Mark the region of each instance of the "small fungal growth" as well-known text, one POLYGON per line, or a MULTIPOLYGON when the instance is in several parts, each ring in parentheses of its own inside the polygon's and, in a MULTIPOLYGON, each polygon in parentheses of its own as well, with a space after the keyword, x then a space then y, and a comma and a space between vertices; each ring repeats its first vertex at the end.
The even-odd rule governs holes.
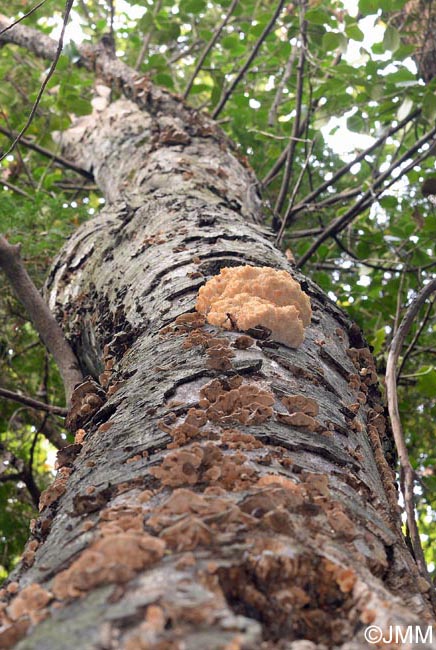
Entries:
POLYGON ((221 269, 220 274, 215 276, 200 288, 195 310, 207 317, 208 323, 227 329, 236 328, 241 331, 247 331, 259 325, 270 330, 272 339, 293 348, 299 347, 304 339, 304 329, 309 325, 312 314, 309 297, 302 290, 299 284, 288 272, 267 267, 255 267, 248 265, 221 269))

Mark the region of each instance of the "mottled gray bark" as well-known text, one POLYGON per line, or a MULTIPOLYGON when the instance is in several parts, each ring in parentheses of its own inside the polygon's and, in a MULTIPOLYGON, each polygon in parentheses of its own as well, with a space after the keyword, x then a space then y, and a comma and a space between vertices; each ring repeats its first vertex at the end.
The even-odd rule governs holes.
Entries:
POLYGON ((424 585, 402 538, 393 477, 388 462, 393 460, 371 358, 358 329, 312 282, 293 272, 264 227, 256 180, 215 125, 165 92, 149 89, 145 111, 126 100, 116 102, 101 114, 83 118, 64 138, 64 155, 94 173, 107 201, 101 213, 78 230, 57 258, 46 286, 49 302, 68 335, 85 373, 99 379, 107 394, 102 398, 90 382, 83 399, 94 395, 93 410, 76 411, 70 422, 78 431, 74 448, 62 452, 60 475, 43 499, 41 517, 33 525, 34 540, 14 578, 20 581, 18 596, 5 595, 12 624, 0 638, 16 641, 18 650, 187 648, 191 650, 301 648, 297 640, 312 641, 305 648, 366 648, 363 632, 366 625, 426 625, 430 618, 424 585), (239 349, 238 334, 175 318, 192 311, 199 287, 223 267, 245 264, 290 270, 310 297, 314 316, 299 350, 260 340, 247 349, 239 349), (228 418, 206 419, 203 387, 217 378, 223 394, 242 380, 275 396, 274 414, 248 426, 228 418), (314 398, 320 407, 314 428, 291 425, 281 397, 296 394, 314 398), (20 595, 33 582, 42 586, 44 595, 19 609, 20 595), (222 358, 212 357, 207 348, 210 333, 221 340, 222 358), (186 425, 190 417, 199 420, 198 427, 186 425))

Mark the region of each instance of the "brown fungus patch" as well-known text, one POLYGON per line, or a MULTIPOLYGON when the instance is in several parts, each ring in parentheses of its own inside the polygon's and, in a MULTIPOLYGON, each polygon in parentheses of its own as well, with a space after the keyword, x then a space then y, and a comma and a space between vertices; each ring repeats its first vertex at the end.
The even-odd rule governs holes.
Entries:
POLYGON ((184 485, 193 485, 204 483, 221 486, 229 490, 238 490, 252 484, 257 479, 257 472, 247 461, 247 457, 239 451, 231 454, 224 454, 217 445, 210 442, 204 443, 194 443, 188 446, 178 449, 167 454, 160 465, 151 469, 150 473, 164 484, 173 487, 180 487, 184 485))
POLYGON ((32 583, 19 592, 7 608, 7 613, 11 620, 15 621, 24 616, 28 616, 33 624, 40 622, 47 614, 46 607, 53 598, 52 594, 37 583, 32 583))
POLYGON ((304 428, 309 431, 313 432, 318 430, 320 426, 318 422, 312 417, 302 412, 296 412, 289 414, 277 413, 276 417, 278 421, 282 422, 291 426, 299 428, 304 428))
POLYGON ((94 543, 81 554, 68 569, 59 573, 55 578, 53 584, 53 592, 56 597, 61 600, 80 597, 92 589, 100 585, 113 583, 122 584, 133 578, 137 572, 153 565, 162 557, 165 551, 165 542, 142 532, 129 532, 108 534, 94 543))
POLYGON ((304 329, 310 324, 311 316, 310 298, 302 291, 299 283, 286 271, 265 267, 255 267, 248 265, 244 266, 222 268, 219 275, 215 276, 200 288, 195 310, 207 317, 208 323, 227 329, 237 329, 245 331, 261 326, 271 331, 272 338, 291 347, 298 347, 304 340, 304 329))
POLYGON ((308 397, 304 395, 286 395, 280 400, 287 409, 289 413, 301 412, 313 417, 317 416, 319 412, 319 406, 316 400, 312 398, 308 397))
POLYGON ((205 409, 208 419, 219 424, 229 424, 237 422, 244 425, 261 424, 273 415, 272 407, 275 401, 274 395, 268 390, 261 389, 256 383, 242 383, 238 381, 234 388, 218 380, 213 380, 200 390, 200 406, 205 409))
POLYGON ((351 622, 348 615, 353 603, 351 591, 357 577, 346 567, 341 567, 315 553, 308 553, 300 549, 291 549, 279 540, 256 538, 251 549, 240 562, 231 566, 219 567, 216 572, 220 586, 232 611, 236 614, 256 619, 263 624, 264 639, 276 641, 285 638, 289 641, 303 639, 325 644, 329 647, 345 642, 351 633, 350 625, 358 624, 358 612, 353 613, 351 622))
POLYGON ((41 494, 39 502, 39 511, 42 512, 46 508, 56 502, 66 491, 67 482, 72 470, 71 468, 63 467, 58 470, 57 475, 52 484, 45 490, 41 494))

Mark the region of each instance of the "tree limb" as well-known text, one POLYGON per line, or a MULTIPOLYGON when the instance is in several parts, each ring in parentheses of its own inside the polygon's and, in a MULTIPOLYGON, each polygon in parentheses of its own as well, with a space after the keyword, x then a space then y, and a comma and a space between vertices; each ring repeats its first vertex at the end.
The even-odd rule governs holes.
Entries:
POLYGON ((194 82, 206 58, 214 46, 218 39, 223 29, 227 23, 231 16, 234 10, 237 5, 239 0, 233 0, 224 18, 220 24, 216 29, 213 34, 211 39, 201 54, 196 65, 194 72, 189 80, 184 93, 183 92, 183 97, 185 100, 188 96, 194 82))
POLYGON ((414 498, 414 471, 411 465, 401 423, 398 405, 396 367, 404 341, 417 314, 422 305, 431 294, 436 291, 436 279, 432 279, 418 294, 408 309, 392 341, 388 355, 386 371, 386 385, 389 414, 400 463, 401 473, 401 484, 405 505, 408 526, 414 553, 416 561, 422 575, 430 582, 415 517, 414 498))
POLYGON ((277 116, 277 112, 283 95, 284 90, 292 73, 292 69, 295 61, 297 50, 296 46, 294 45, 291 50, 291 52, 285 67, 283 75, 278 85, 276 93, 268 114, 268 126, 273 127, 277 116))
POLYGON ((401 376, 404 367, 408 358, 412 352, 419 338, 429 319, 434 305, 436 301, 436 297, 434 297, 428 305, 425 315, 411 342, 403 356, 397 375, 398 381, 401 376))
POLYGON ((338 233, 346 227, 364 210, 372 204, 377 197, 395 183, 405 174, 416 165, 428 156, 431 148, 419 157, 403 168, 400 165, 417 152, 421 147, 435 136, 436 132, 436 126, 421 138, 393 164, 384 172, 377 177, 373 184, 351 208, 342 215, 331 222, 313 243, 310 247, 297 262, 297 268, 301 268, 316 251, 323 242, 331 236, 338 233), (387 184, 380 188, 387 178, 392 177, 392 173, 394 169, 401 169, 400 173, 387 184))
POLYGON ((62 51, 64 35, 70 12, 73 4, 73 0, 67 0, 61 33, 59 39, 56 50, 56 52, 51 65, 42 83, 27 120, 7 151, 0 157, 0 161, 7 157, 14 149, 16 145, 29 127, 33 119, 42 96, 49 81, 53 74, 62 51))
POLYGON ((234 90, 245 74, 252 62, 255 58, 261 46, 274 26, 275 23, 282 10, 285 0, 280 0, 271 19, 261 34, 247 60, 235 77, 228 88, 223 94, 218 104, 212 113, 212 118, 216 119, 221 112, 234 90))
MULTIPOLYGON (((72 162, 37 144, 28 138, 22 136, 20 139, 20 144, 43 155, 52 159, 60 165, 77 173, 85 177, 86 179, 93 180, 93 175, 79 166, 72 162)), ((0 132, 14 141, 17 137, 17 133, 8 130, 1 126, 0 127, 0 132)))
POLYGON ((31 196, 26 192, 17 186, 4 180, 5 179, 0 179, 0 185, 2 185, 6 187, 12 191, 30 200, 31 200, 31 196))
POLYGON ((11 29, 17 24, 19 23, 39 9, 46 1, 47 0, 41 0, 40 2, 16 20, 0 31, 0 36, 5 32, 11 29))
MULTIPOLYGON (((292 171, 297 140, 300 130, 300 124, 303 94, 304 74, 304 70, 306 55, 306 38, 307 22, 304 17, 307 3, 302 3, 300 18, 300 36, 301 40, 299 58, 297 68, 296 110, 289 147, 287 152, 285 169, 279 193, 274 209, 276 216, 281 212, 289 187, 292 175, 292 171)), ((284 227, 282 223, 278 241, 280 241, 283 234, 284 227)), ((278 224, 273 224, 274 229, 278 224)))
POLYGON ((51 405, 32 398, 0 387, 0 397, 28 406, 33 409, 39 410, 58 415, 65 417, 68 411, 65 408, 51 405))
POLYGON ((350 170, 352 166, 361 161, 383 144, 385 140, 400 130, 414 119, 420 115, 421 110, 417 109, 395 126, 389 128, 371 145, 356 156, 353 160, 342 167, 328 180, 323 183, 312 192, 305 197, 289 211, 288 219, 305 208, 309 204, 313 202, 320 194, 333 185, 350 170))
POLYGON ((20 255, 20 245, 12 245, 0 234, 0 265, 5 273, 15 293, 27 311, 37 331, 48 350, 52 355, 59 369, 64 385, 66 401, 68 406, 75 385, 82 381, 82 376, 75 356, 60 327, 28 274, 25 268, 20 255))

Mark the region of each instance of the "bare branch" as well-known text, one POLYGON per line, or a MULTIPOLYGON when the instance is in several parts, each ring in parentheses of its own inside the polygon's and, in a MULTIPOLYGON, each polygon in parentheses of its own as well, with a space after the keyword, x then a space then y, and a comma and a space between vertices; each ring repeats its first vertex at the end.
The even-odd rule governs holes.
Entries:
MULTIPOLYGON (((261 182, 264 187, 272 181, 279 172, 286 160, 290 143, 287 145, 278 158, 271 169, 261 182)), ((302 122, 298 135, 300 137, 307 129, 310 117, 317 107, 320 101, 319 98, 311 102, 309 111, 308 111, 306 116, 302 122)), ((339 63, 342 55, 338 54, 332 62, 333 67, 339 63)), ((326 79, 331 78, 332 74, 326 75, 326 79)))
POLYGON ((61 329, 27 272, 21 258, 19 245, 12 245, 0 234, 0 264, 17 296, 27 311, 37 331, 45 345, 54 358, 63 380, 67 405, 70 401, 71 395, 76 384, 82 381, 82 376, 75 356, 61 329))
POLYGON ((313 243, 310 247, 297 262, 297 268, 301 268, 316 251, 323 242, 331 236, 338 233, 346 227, 363 211, 369 207, 379 196, 421 161, 428 157, 431 147, 420 156, 401 169, 401 164, 417 152, 420 148, 434 137, 436 133, 436 126, 421 138, 393 164, 384 172, 378 176, 373 184, 351 208, 345 213, 331 222, 313 243), (401 171, 396 177, 392 178, 392 173, 394 169, 400 169, 401 171), (384 185, 385 180, 390 177, 392 180, 384 185))
POLYGON ((404 367, 408 358, 413 351, 419 338, 427 323, 430 317, 431 313, 436 301, 436 297, 434 297, 428 305, 425 315, 411 342, 403 356, 400 366, 397 373, 397 380, 399 380, 401 376, 404 367))
POLYGON ((9 30, 17 24, 19 23, 39 9, 46 1, 47 0, 41 0, 41 1, 22 16, 0 31, 0 36, 5 32, 9 30))
POLYGON ((16 145, 29 127, 33 119, 42 96, 49 81, 53 74, 62 51, 65 31, 69 16, 74 0, 67 0, 66 5, 62 28, 55 56, 47 74, 43 81, 28 118, 25 124, 16 137, 7 151, 0 157, 0 161, 7 157, 14 149, 16 145))
MULTIPOLYGON (((59 156, 50 150, 43 147, 35 143, 31 140, 25 137, 20 137, 20 145, 23 145, 30 149, 35 151, 49 158, 53 159, 53 161, 81 175, 90 180, 93 180, 93 175, 89 172, 83 169, 77 165, 60 156, 59 156)), ((8 137, 12 140, 17 139, 17 134, 4 128, 5 127, 0 126, 0 133, 8 137)))
POLYGON ((221 112, 236 87, 243 77, 255 58, 261 46, 272 29, 273 28, 285 2, 285 0, 280 0, 269 23, 266 26, 256 43, 250 55, 227 89, 223 94, 218 104, 212 113, 212 118, 216 119, 221 112))
POLYGON ((320 194, 333 185, 343 176, 348 173, 352 166, 359 162, 369 155, 383 144, 386 139, 390 137, 420 115, 421 110, 417 109, 395 126, 391 127, 384 132, 373 144, 356 156, 353 160, 342 167, 328 180, 323 183, 312 192, 302 199, 290 212, 289 217, 296 214, 305 208, 310 203, 314 201, 320 194))
POLYGON ((296 110, 291 137, 287 153, 285 170, 277 200, 274 209, 275 214, 280 213, 284 204, 291 180, 294 157, 297 141, 296 139, 299 135, 303 94, 304 70, 306 55, 306 38, 307 22, 304 17, 307 3, 305 1, 302 5, 300 19, 300 40, 301 38, 299 59, 297 69, 296 106, 296 110))
POLYGON ((422 575, 431 583, 428 573, 415 518, 414 497, 414 471, 411 465, 401 423, 398 405, 396 367, 404 341, 419 310, 429 296, 436 291, 436 278, 425 286, 419 293, 408 309, 392 341, 388 355, 386 371, 386 385, 389 414, 400 463, 401 473, 401 484, 407 517, 407 521, 416 562, 422 575))
POLYGON ((269 111, 268 118, 268 125, 272 127, 274 125, 277 115, 278 108, 280 104, 282 97, 284 89, 288 81, 291 76, 293 67, 295 61, 297 50, 296 46, 294 45, 291 50, 291 52, 285 67, 283 75, 277 87, 277 91, 272 104, 269 111))
POLYGON ((307 155, 304 163, 302 167, 298 178, 293 190, 289 203, 288 209, 285 216, 282 221, 280 229, 276 239, 276 245, 280 246, 284 233, 287 223, 287 217, 294 203, 295 199, 300 187, 303 177, 306 171, 309 164, 312 153, 315 140, 315 138, 311 143, 310 149, 307 155))
POLYGON ((30 397, 26 396, 20 394, 0 387, 0 397, 19 403, 23 404, 30 407, 30 408, 43 411, 57 415, 63 416, 65 417, 68 412, 66 408, 50 405, 30 397))
POLYGON ((30 200, 32 197, 26 192, 17 186, 4 180, 5 179, 0 179, 0 185, 2 185, 6 187, 12 191, 30 200))
POLYGON ((189 80, 183 96, 184 100, 187 98, 194 82, 205 60, 217 41, 223 29, 227 23, 231 16, 234 10, 237 5, 239 0, 233 0, 223 20, 214 32, 211 39, 201 54, 197 62, 194 72, 189 80))
MULTIPOLYGON (((139 69, 143 62, 145 57, 148 50, 149 44, 153 31, 153 24, 144 37, 142 46, 137 59, 135 66, 134 65, 135 70, 139 70, 139 69)), ((153 20, 157 14, 161 10, 162 1, 158 0, 154 5, 152 14, 153 20)))

